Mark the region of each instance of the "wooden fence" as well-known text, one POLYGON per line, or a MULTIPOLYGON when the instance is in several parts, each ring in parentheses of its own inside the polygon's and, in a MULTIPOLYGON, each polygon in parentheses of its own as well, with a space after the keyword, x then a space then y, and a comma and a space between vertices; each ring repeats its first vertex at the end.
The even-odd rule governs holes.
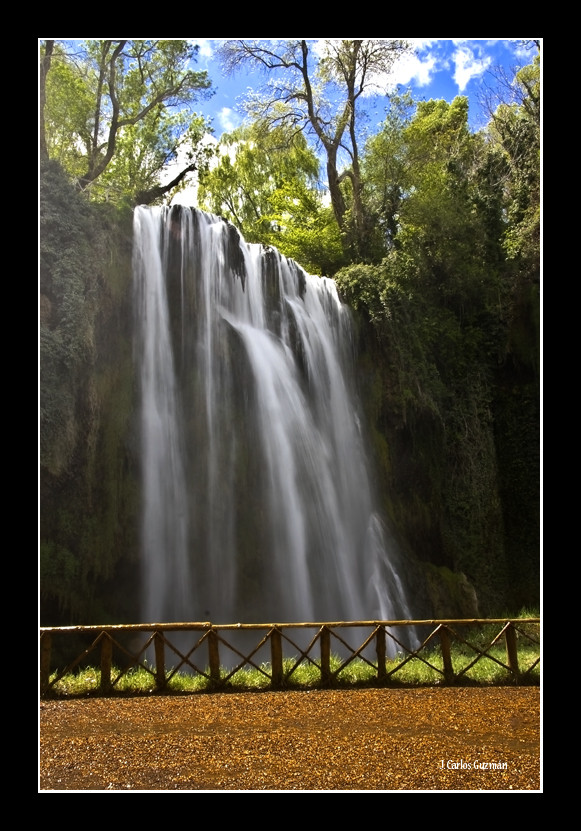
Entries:
POLYGON ((100 668, 99 693, 106 695, 115 693, 122 678, 139 667, 152 675, 151 692, 163 692, 177 672, 201 675, 206 682, 205 689, 220 690, 232 685, 234 677, 242 668, 252 667, 264 676, 270 689, 280 689, 293 685, 293 675, 301 665, 308 663, 317 668, 319 685, 328 687, 340 683, 342 673, 356 658, 371 667, 371 681, 382 686, 400 683, 398 675, 410 661, 419 661, 431 669, 437 684, 470 683, 470 671, 477 662, 486 659, 494 662, 504 670, 507 684, 535 683, 533 673, 540 664, 540 618, 500 619, 344 622, 214 625, 210 622, 40 628, 40 689, 42 697, 58 694, 58 681, 83 667, 91 666, 100 668), (57 666, 66 646, 76 647, 75 657, 57 666), (356 648, 347 642, 357 636, 356 648))

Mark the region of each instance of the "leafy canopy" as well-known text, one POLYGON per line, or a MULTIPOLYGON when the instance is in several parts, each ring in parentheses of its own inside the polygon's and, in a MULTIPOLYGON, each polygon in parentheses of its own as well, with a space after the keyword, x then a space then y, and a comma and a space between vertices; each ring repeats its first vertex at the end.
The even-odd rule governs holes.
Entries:
POLYGON ((184 40, 89 40, 82 41, 46 41, 42 55, 41 90, 41 148, 45 147, 49 157, 58 160, 82 190, 89 190, 92 197, 117 199, 122 196, 141 201, 155 201, 169 188, 160 186, 160 177, 169 163, 176 160, 181 150, 191 148, 174 186, 206 161, 207 149, 201 142, 201 136, 211 128, 193 109, 194 102, 213 93, 206 73, 191 69, 199 48, 184 40))

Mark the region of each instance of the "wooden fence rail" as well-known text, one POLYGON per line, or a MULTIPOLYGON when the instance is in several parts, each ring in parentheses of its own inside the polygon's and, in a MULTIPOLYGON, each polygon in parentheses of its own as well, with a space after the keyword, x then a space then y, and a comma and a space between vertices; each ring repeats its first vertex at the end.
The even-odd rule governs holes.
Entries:
POLYGON ((482 659, 493 661, 505 671, 508 684, 531 683, 533 670, 540 666, 540 618, 494 619, 251 624, 215 625, 211 622, 58 627, 40 628, 40 690, 42 698, 57 693, 60 679, 86 666, 100 667, 100 694, 114 694, 121 678, 138 667, 152 675, 152 691, 166 691, 171 680, 179 671, 204 676, 207 689, 218 690, 227 687, 242 668, 251 667, 266 677, 270 689, 280 689, 292 684, 292 676, 305 662, 317 668, 320 686, 329 686, 339 682, 341 674, 356 658, 372 668, 372 677, 380 686, 398 682, 397 675, 410 661, 420 661, 432 670, 438 684, 469 683, 469 671, 482 659), (355 637, 360 645, 353 647, 346 639, 355 637), (62 659, 67 650, 76 656, 62 659), (526 666, 522 663, 526 649, 526 666))

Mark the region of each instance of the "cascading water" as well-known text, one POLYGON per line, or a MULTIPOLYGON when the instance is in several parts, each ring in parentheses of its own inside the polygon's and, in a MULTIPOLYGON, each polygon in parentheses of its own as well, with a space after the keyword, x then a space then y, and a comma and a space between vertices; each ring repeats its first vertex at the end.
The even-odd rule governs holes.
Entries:
POLYGON ((243 242, 235 228, 216 217, 191 208, 136 208, 135 215, 134 267, 138 361, 140 374, 143 493, 143 617, 145 621, 211 620, 215 623, 391 619, 410 618, 401 580, 394 565, 396 552, 380 516, 371 486, 354 388, 351 313, 340 301, 333 280, 311 276, 275 251, 243 242))

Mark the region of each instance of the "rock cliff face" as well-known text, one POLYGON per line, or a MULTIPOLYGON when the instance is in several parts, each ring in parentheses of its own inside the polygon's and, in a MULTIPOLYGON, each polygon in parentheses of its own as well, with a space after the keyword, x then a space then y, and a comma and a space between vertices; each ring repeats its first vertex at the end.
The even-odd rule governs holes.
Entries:
POLYGON ((388 323, 379 334, 372 323, 360 317, 359 372, 386 509, 405 547, 422 561, 433 610, 440 617, 497 615, 539 605, 539 385, 534 367, 512 359, 491 367, 470 365, 463 382, 447 388, 439 376, 441 391, 438 399, 411 393, 406 400, 405 374, 420 376, 426 371, 419 364, 411 370, 397 366, 393 356, 414 333, 388 323))
MULTIPOLYGON (((40 595, 41 625, 135 622, 138 618, 141 574, 138 560, 140 483, 136 386, 133 355, 132 268, 132 215, 89 204, 71 189, 57 165, 50 163, 41 172, 40 348, 40 595)), ((519 367, 504 366, 498 371, 493 394, 470 400, 476 410, 458 428, 455 440, 429 408, 402 416, 402 401, 388 344, 380 344, 367 324, 360 324, 359 382, 371 433, 375 472, 393 528, 417 571, 418 607, 435 617, 471 617, 538 603, 538 376, 519 367)))
POLYGON ((58 166, 52 163, 43 168, 41 182, 40 227, 40 590, 41 624, 48 625, 99 622, 133 622, 137 609, 137 457, 135 445, 134 396, 131 343, 131 219, 90 205, 71 189, 58 166))

